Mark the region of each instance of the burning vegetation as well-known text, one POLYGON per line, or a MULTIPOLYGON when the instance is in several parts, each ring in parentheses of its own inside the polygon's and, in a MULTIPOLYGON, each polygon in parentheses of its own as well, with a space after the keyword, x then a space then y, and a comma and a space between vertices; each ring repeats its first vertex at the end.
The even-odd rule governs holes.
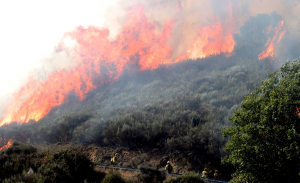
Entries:
MULTIPOLYGON (((268 60, 275 60, 276 46, 283 37, 286 32, 284 21, 280 15, 275 12, 271 14, 260 14, 247 20, 241 28, 237 30, 236 21, 232 13, 232 4, 226 11, 226 15, 210 17, 210 21, 203 24, 196 25, 193 34, 197 35, 183 48, 178 48, 169 42, 174 41, 175 33, 179 30, 176 18, 170 16, 164 23, 149 21, 144 5, 135 5, 128 8, 122 29, 115 37, 111 39, 109 29, 94 27, 77 27, 74 31, 66 33, 56 52, 65 52, 74 59, 74 65, 71 69, 57 70, 49 74, 45 80, 41 81, 33 77, 17 92, 0 120, 0 150, 8 149, 12 144, 12 139, 35 144, 47 143, 51 144, 60 143, 81 142, 85 144, 95 144, 105 147, 122 147, 130 150, 147 151, 158 149, 163 153, 179 153, 182 159, 178 158, 176 163, 180 164, 183 158, 187 163, 181 165, 200 172, 206 166, 222 168, 220 164, 221 158, 228 154, 222 149, 228 141, 221 135, 221 129, 231 124, 226 117, 232 115, 232 110, 239 107, 244 96, 254 90, 254 85, 259 84, 261 79, 266 77, 266 71, 273 68, 272 61, 270 65, 268 60), (65 38, 74 40, 76 44, 71 48, 64 43, 65 38)), ((177 15, 184 12, 184 5, 178 0, 175 8, 177 15)))
POLYGON ((278 27, 275 27, 272 31, 272 27, 271 25, 268 29, 268 32, 274 32, 274 36, 270 42, 266 50, 259 54, 258 57, 260 60, 269 57, 273 57, 274 55, 274 49, 275 43, 279 43, 279 42, 286 31, 284 27, 284 20, 282 20, 281 22, 280 20, 278 27), (277 37, 277 42, 276 40, 277 37), (280 31, 280 35, 279 33, 280 31))
MULTIPOLYGON (((68 102, 67 95, 71 92, 75 93, 81 101, 85 99, 88 93, 104 84, 111 84, 118 80, 123 73, 130 70, 137 71, 152 70, 162 66, 168 66, 189 59, 196 59, 226 53, 229 57, 234 49, 235 43, 233 35, 235 25, 230 11, 226 23, 221 22, 217 17, 213 18, 210 25, 200 26, 196 31, 198 36, 186 50, 186 52, 176 58, 171 58, 172 46, 167 43, 171 38, 175 23, 171 18, 163 24, 161 32, 157 33, 155 29, 157 25, 148 21, 143 10, 143 5, 130 7, 127 11, 127 18, 121 31, 114 40, 109 39, 109 30, 104 28, 90 27, 86 28, 78 27, 75 31, 64 34, 68 37, 76 41, 76 46, 71 50, 64 46, 63 41, 58 49, 65 50, 75 58, 77 64, 73 69, 56 71, 48 75, 46 81, 38 81, 33 78, 16 93, 10 105, 6 108, 5 113, 0 121, 0 126, 11 123, 16 121, 20 123, 28 122, 31 120, 38 121, 51 111, 55 107, 60 106, 63 102, 68 102)), ((283 21, 281 21, 279 27, 275 29, 275 35, 270 44, 267 50, 258 55, 260 59, 273 56, 274 44, 274 40, 281 29, 283 29, 283 21)), ((279 42, 284 33, 282 31, 277 42, 279 42)))

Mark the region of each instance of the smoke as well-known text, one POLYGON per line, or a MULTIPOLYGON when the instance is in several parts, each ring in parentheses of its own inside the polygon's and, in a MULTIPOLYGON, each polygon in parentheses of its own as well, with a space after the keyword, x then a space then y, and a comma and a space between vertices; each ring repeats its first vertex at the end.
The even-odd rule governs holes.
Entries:
MULTIPOLYGON (((33 1, 28 5, 42 7, 32 15, 26 18, 32 19, 43 15, 43 11, 47 11, 48 16, 34 21, 29 26, 23 25, 30 30, 25 33, 21 32, 19 28, 13 33, 21 35, 13 45, 18 45, 18 41, 22 42, 22 46, 15 49, 20 50, 25 50, 29 53, 13 59, 23 60, 24 65, 31 65, 23 69, 19 64, 17 67, 27 71, 18 75, 18 79, 10 81, 15 85, 9 89, 2 90, 2 97, 0 97, 0 110, 1 112, 10 101, 8 95, 19 89, 22 84, 26 83, 29 75, 34 76, 40 82, 45 81, 49 74, 58 71, 71 69, 77 64, 72 52, 78 44, 67 39, 60 41, 64 36, 64 32, 69 32, 82 24, 84 27, 91 26, 97 27, 94 30, 99 32, 98 27, 107 27, 109 30, 109 39, 114 40, 121 32, 127 19, 126 12, 138 4, 143 8, 148 22, 155 25, 155 31, 160 34, 164 29, 165 23, 169 21, 173 23, 172 28, 171 37, 168 41, 168 45, 173 47, 169 59, 172 60, 184 54, 193 44, 199 35, 198 29, 212 25, 219 21, 224 32, 227 31, 234 34, 240 34, 240 28, 248 21, 251 16, 256 16, 259 14, 270 14, 275 11, 284 18, 287 32, 275 48, 275 56, 282 60, 293 59, 300 54, 295 48, 299 43, 299 18, 298 14, 300 5, 296 0, 284 1, 286 0, 229 0, 225 1, 213 0, 175 0, 135 0, 131 1, 123 0, 119 0, 109 5, 103 6, 95 2, 81 3, 72 1, 61 4, 58 1, 47 5, 37 4, 33 1), (38 25, 38 32, 34 32, 35 25, 38 25), (41 50, 37 48, 47 45, 45 49, 41 50), (62 42, 68 49, 60 47, 62 42), (28 52, 28 47, 33 51, 28 52), (35 38, 39 40, 34 43, 35 38), (101 18, 98 16, 101 11, 101 18), (20 39, 25 36, 27 39, 20 39), (51 18, 54 13, 55 17, 51 18), (51 8, 47 7, 51 4, 51 8)), ((12 71, 16 68, 12 67, 8 69, 12 71)), ((11 52, 8 58, 16 52, 11 52)), ((279 22, 273 22, 274 26, 279 22)), ((1 68, 7 68, 4 64, 1 68)), ((88 32, 86 35, 92 37, 88 32)), ((25 5, 28 9, 26 11, 31 8, 25 5)), ((208 30, 214 30, 214 28, 208 30)))
POLYGON ((104 24, 110 31, 110 38, 114 39, 120 32, 126 19, 126 12, 128 8, 138 4, 142 5, 148 21, 156 24, 156 32, 160 32, 165 22, 171 19, 175 24, 173 28, 172 37, 168 44, 173 45, 173 49, 171 58, 173 59, 180 55, 182 55, 197 37, 198 35, 196 31, 200 26, 205 25, 211 22, 211 18, 214 18, 214 13, 211 8, 209 1, 203 1, 200 3, 195 0, 188 0, 184 1, 180 0, 175 1, 173 0, 155 0, 151 1, 143 0, 130 1, 130 3, 125 0, 120 0, 117 5, 113 6, 108 12, 106 21, 104 24))
POLYGON ((86 26, 90 25, 99 26, 103 26, 106 9, 114 4, 116 0, 109 1, 103 1, 91 0, 87 2, 72 0, 58 1, 60 0, 47 1, 29 0, 27 1, 18 0, 14 1, 0 1, 0 27, 1 31, 0 36, 0 110, 0 117, 10 102, 12 97, 24 84, 28 82, 28 78, 33 76, 40 80, 44 80, 47 75, 55 70, 68 69, 72 68, 74 59, 69 55, 61 51, 57 52, 57 46, 63 37, 65 32, 71 31, 80 26, 86 26))
POLYGON ((300 2, 297 0, 243 0, 239 1, 236 1, 239 7, 247 7, 247 10, 244 16, 246 20, 251 16, 255 16, 259 14, 270 14, 274 11, 282 16, 285 22, 285 26, 287 31, 282 40, 280 41, 275 49, 275 55, 279 61, 280 65, 287 60, 291 60, 300 58, 300 55, 298 51, 295 51, 295 49, 299 48, 300 42, 299 37, 300 39, 300 18, 299 14, 300 10, 300 2))
MULTIPOLYGON (((289 53, 289 50, 293 50, 294 47, 299 45, 299 41, 295 41, 299 38, 300 30, 300 16, 298 16, 300 9, 300 4, 298 0, 229 0, 225 1, 213 0, 208 1, 190 0, 154 0, 150 1, 144 0, 129 1, 124 0, 120 0, 117 4, 108 11, 105 26, 110 29, 110 35, 112 39, 122 30, 123 23, 126 19, 126 10, 131 6, 138 4, 142 4, 148 20, 157 24, 156 28, 158 32, 161 31, 164 22, 171 18, 175 23, 172 34, 172 39, 168 42, 173 48, 171 59, 173 59, 185 52, 186 50, 198 36, 196 29, 202 26, 209 25, 216 19, 221 19, 224 25, 229 24, 226 20, 231 12, 233 20, 233 26, 230 27, 233 33, 239 33, 240 29, 251 16, 256 16, 259 14, 272 14, 274 11, 282 16, 285 21, 285 26, 288 31, 285 35, 283 40, 277 45, 275 55, 279 60, 296 59, 299 55, 289 53)), ((273 24, 278 24, 278 22, 274 22, 273 24)))

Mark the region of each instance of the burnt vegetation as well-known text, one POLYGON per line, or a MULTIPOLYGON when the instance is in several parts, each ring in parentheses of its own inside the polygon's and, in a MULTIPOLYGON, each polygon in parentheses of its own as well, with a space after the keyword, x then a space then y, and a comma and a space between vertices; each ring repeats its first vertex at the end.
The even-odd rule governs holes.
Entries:
MULTIPOLYGON (((271 24, 276 25, 281 18, 278 14, 274 13, 270 15, 262 15, 252 18, 242 27, 240 35, 235 35, 236 46, 234 54, 228 58, 223 54, 195 61, 190 60, 167 67, 163 66, 155 70, 136 73, 129 72, 124 74, 119 81, 111 85, 105 85, 90 93, 84 101, 80 102, 76 99, 53 110, 37 123, 33 121, 20 125, 16 123, 8 126, 0 127, 0 137, 19 139, 25 143, 37 144, 46 142, 50 144, 57 143, 66 143, 75 141, 87 144, 95 143, 101 146, 119 147, 146 152, 157 148, 162 152, 173 152, 178 151, 183 154, 197 171, 202 170, 204 166, 210 162, 215 167, 220 166, 221 158, 227 154, 223 149, 228 140, 222 137, 221 129, 231 124, 226 116, 232 116, 232 110, 239 107, 243 97, 254 90, 254 85, 258 85, 262 79, 267 76, 267 70, 272 70, 268 60, 259 61, 257 56, 264 48, 267 38, 267 27, 271 24)), ((52 163, 42 166, 45 170, 40 170, 43 174, 52 163)), ((63 170, 62 167, 56 167, 57 171, 63 170)), ((178 180, 169 180, 169 182, 181 182, 178 180)))

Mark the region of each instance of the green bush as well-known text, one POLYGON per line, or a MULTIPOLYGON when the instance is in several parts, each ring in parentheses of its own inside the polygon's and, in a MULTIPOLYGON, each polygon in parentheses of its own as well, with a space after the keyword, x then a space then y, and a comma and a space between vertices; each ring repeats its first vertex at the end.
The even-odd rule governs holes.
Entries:
POLYGON ((86 155, 78 149, 74 148, 70 148, 68 149, 62 150, 50 156, 49 161, 54 163, 50 164, 48 163, 41 166, 38 171, 44 176, 47 178, 44 180, 66 180, 66 182, 69 182, 69 180, 73 182, 83 182, 93 171, 93 166, 92 162, 88 159, 86 155), (53 173, 55 173, 60 177, 55 178, 53 173))
POLYGON ((98 173, 93 170, 93 164, 81 150, 74 148, 70 148, 62 150, 55 152, 37 152, 36 148, 32 146, 19 143, 20 142, 14 142, 12 146, 5 151, 0 153, 0 182, 50 182, 82 182, 85 180, 90 180, 92 181, 102 179, 104 173, 98 173), (31 169, 33 171, 30 175, 26 173, 31 169))
POLYGON ((204 183, 204 182, 200 177, 200 175, 194 172, 189 172, 187 173, 182 176, 180 176, 176 178, 172 178, 163 182, 164 183, 204 183))
POLYGON ((143 183, 147 183, 152 182, 159 183, 163 182, 166 178, 166 176, 165 172, 160 171, 156 169, 148 167, 146 168, 143 167, 139 169, 142 171, 137 176, 139 182, 143 183))
POLYGON ((37 148, 33 147, 33 146, 20 143, 21 142, 14 141, 12 145, 6 150, 3 152, 8 155, 15 154, 28 154, 37 152, 37 148))
POLYGON ((102 181, 101 183, 126 183, 125 179, 122 176, 120 172, 113 169, 110 169, 109 172, 102 181))
POLYGON ((43 182, 47 183, 58 182, 72 182, 75 180, 70 176, 72 175, 68 174, 68 169, 65 169, 60 165, 56 163, 46 163, 48 164, 43 164, 38 170, 39 173, 42 174, 43 180, 43 182))
POLYGON ((299 166, 300 162, 299 158, 300 154, 300 125, 299 121, 300 85, 300 60, 295 60, 291 62, 287 61, 278 71, 277 69, 273 72, 268 72, 268 77, 264 80, 262 80, 260 85, 251 93, 245 97, 241 104, 240 110, 235 110, 233 115, 230 119, 233 125, 224 129, 223 132, 224 137, 230 138, 226 148, 231 154, 223 159, 224 163, 233 165, 236 169, 233 175, 236 181, 244 179, 248 182, 292 182, 300 179, 299 174, 300 170, 299 166))

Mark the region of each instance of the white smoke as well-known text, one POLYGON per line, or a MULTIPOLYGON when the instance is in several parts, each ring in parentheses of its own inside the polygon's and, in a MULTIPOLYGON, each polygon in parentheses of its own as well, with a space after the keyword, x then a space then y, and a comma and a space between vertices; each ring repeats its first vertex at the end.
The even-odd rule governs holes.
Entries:
POLYGON ((21 86, 26 83, 29 76, 37 73, 41 80, 49 73, 56 69, 63 69, 72 66, 72 60, 64 53, 55 51, 58 44, 66 32, 74 30, 77 26, 85 26, 92 25, 102 27, 105 20, 105 14, 107 9, 117 1, 115 0, 105 1, 91 0, 87 1, 69 0, 60 1, 58 0, 47 1, 31 0, 26 1, 20 0, 14 1, 0 1, 0 51, 0 117, 8 104, 13 93, 18 91, 21 86))

